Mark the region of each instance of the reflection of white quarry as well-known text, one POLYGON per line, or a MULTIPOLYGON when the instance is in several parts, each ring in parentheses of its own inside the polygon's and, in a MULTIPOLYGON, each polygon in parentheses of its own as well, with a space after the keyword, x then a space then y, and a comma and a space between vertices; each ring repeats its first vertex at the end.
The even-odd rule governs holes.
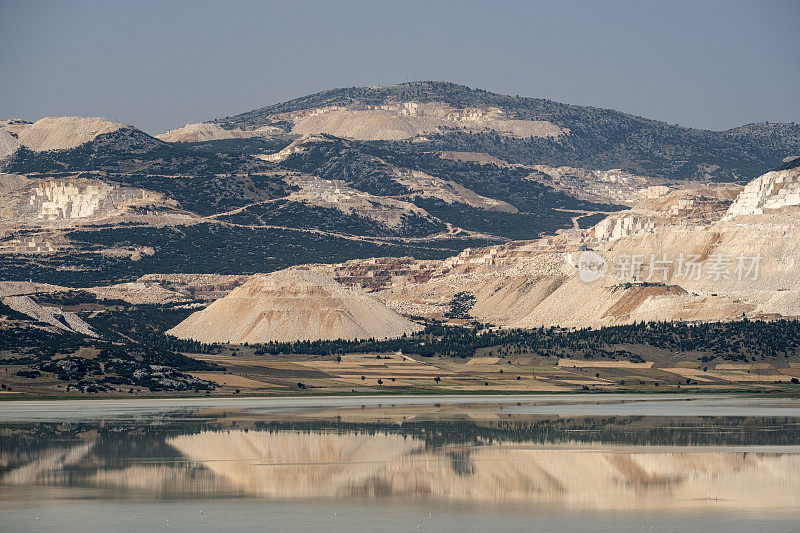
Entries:
POLYGON ((67 448, 55 448, 48 451, 36 459, 19 467, 11 469, 0 477, 0 484, 9 485, 37 484, 46 481, 52 481, 62 469, 70 467, 84 459, 94 446, 94 443, 83 443, 67 448))
POLYGON ((723 220, 729 220, 742 215, 760 215, 772 210, 794 206, 800 206, 800 170, 785 170, 769 172, 750 182, 744 189, 725 215, 723 220))
POLYGON ((79 219, 117 214, 124 205, 146 203, 157 195, 138 189, 117 187, 99 181, 87 180, 75 180, 73 181, 43 181, 33 186, 28 197, 18 204, 17 214, 25 218, 45 220, 79 219))
POLYGON ((334 497, 368 484, 392 462, 404 463, 404 457, 423 448, 423 443, 415 438, 405 438, 401 435, 379 434, 371 435, 350 433, 346 434, 315 432, 311 433, 248 431, 234 430, 226 433, 207 431, 193 435, 183 435, 169 439, 169 444, 191 459, 203 464, 217 475, 229 481, 231 485, 246 494, 275 497, 334 497))
POLYGON ((370 434, 281 431, 277 432, 230 430, 172 437, 168 443, 197 464, 202 464, 243 494, 284 498, 370 496, 421 497, 461 502, 561 503, 599 509, 654 508, 706 508, 711 498, 721 508, 758 509, 800 506, 800 453, 704 452, 696 448, 675 451, 606 449, 579 445, 560 449, 546 448, 534 443, 521 445, 503 444, 427 449, 421 440, 384 433, 370 434))

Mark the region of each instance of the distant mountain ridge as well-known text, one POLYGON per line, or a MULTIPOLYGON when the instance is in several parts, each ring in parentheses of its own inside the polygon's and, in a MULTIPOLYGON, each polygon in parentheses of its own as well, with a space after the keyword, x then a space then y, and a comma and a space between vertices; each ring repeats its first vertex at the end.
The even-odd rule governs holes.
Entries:
POLYGON ((793 124, 756 123, 721 132, 685 128, 609 110, 497 94, 444 82, 416 82, 390 86, 334 89, 219 120, 188 125, 155 137, 131 126, 96 117, 49 117, 33 123, 18 120, 0 121, 0 173, 0 223, 0 278, 44 281, 75 285, 135 279, 141 275, 167 273, 241 274, 267 272, 308 262, 334 262, 385 256, 441 259, 471 248, 586 229, 608 215, 676 189, 706 189, 718 182, 744 183, 800 156, 800 127, 793 124))
POLYGON ((558 103, 550 100, 502 95, 446 82, 414 82, 377 87, 359 87, 330 90, 213 121, 225 129, 242 129, 270 126, 291 130, 291 123, 277 115, 330 107, 364 108, 408 102, 428 103, 439 102, 461 109, 497 107, 511 119, 545 121, 569 130, 569 134, 557 140, 546 138, 518 139, 498 137, 490 132, 471 135, 456 131, 437 134, 422 144, 421 149, 451 150, 484 152, 513 163, 564 165, 602 169, 620 168, 630 172, 668 178, 685 179, 707 178, 715 180, 744 182, 779 165, 784 156, 800 155, 800 126, 795 124, 757 123, 723 131, 711 131, 683 127, 606 109, 558 103))

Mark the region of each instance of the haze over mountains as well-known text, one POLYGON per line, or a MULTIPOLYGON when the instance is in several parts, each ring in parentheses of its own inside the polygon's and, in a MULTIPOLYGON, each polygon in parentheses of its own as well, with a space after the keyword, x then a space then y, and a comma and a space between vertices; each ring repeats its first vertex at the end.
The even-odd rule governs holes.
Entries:
MULTIPOLYGON (((448 83, 418 82, 400 85, 332 90, 205 123, 193 124, 153 137, 133 127, 99 118, 45 118, 32 124, 10 120, 0 123, 0 278, 29 284, 5 285, 6 297, 38 291, 36 283, 90 289, 92 293, 129 301, 180 302, 202 306, 225 295, 248 275, 313 263, 300 286, 305 287, 280 314, 275 310, 276 288, 255 291, 257 277, 174 329, 180 338, 219 342, 400 336, 416 327, 399 315, 443 319, 453 298, 464 292, 477 298, 470 315, 479 321, 511 327, 606 325, 645 320, 726 320, 743 316, 798 317, 796 217, 800 125, 755 123, 721 132, 685 128, 613 111, 496 94, 448 83), (655 284, 609 277, 588 286, 577 277, 577 255, 586 247, 601 252, 612 265, 621 254, 695 254, 704 258, 760 254, 764 258, 762 278, 745 285, 725 280, 682 280, 673 269, 655 284), (368 302, 378 322, 396 325, 388 330, 352 313, 352 301, 368 302), (327 323, 307 298, 317 290, 331 301, 327 323), (287 337, 289 315, 302 309, 308 325, 287 337), (185 280, 184 274, 227 275, 231 278, 185 280), (246 310, 256 336, 239 330, 246 310), (248 289, 250 301, 236 301, 248 289)), ((299 270, 276 278, 293 280, 299 270)))

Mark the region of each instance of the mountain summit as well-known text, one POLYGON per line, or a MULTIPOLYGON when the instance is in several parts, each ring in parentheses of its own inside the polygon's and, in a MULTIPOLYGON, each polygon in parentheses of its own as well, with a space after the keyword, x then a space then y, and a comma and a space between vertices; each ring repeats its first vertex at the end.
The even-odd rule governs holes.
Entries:
MULTIPOLYGON (((329 134, 350 139, 384 141, 410 140, 421 143, 421 149, 488 153, 510 163, 561 165, 606 170, 618 168, 634 173, 673 179, 712 179, 718 181, 746 181, 777 166, 784 157, 800 154, 800 125, 759 123, 721 132, 687 128, 606 109, 558 103, 550 100, 503 95, 446 82, 424 81, 376 87, 356 87, 330 90, 213 121, 215 125, 229 132, 228 136, 273 134, 277 131, 298 134, 329 134)), ((163 137, 181 141, 172 131, 163 137)), ((216 130, 217 139, 226 135, 216 130)))

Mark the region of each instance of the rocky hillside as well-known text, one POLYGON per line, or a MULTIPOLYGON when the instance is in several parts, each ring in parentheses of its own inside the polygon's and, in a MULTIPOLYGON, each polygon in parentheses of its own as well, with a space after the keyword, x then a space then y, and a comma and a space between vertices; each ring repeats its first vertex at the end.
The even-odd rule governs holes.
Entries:
MULTIPOLYGON (((800 226, 800 170, 770 171, 743 188, 727 186, 683 191, 654 191, 630 211, 611 216, 588 230, 565 231, 556 236, 465 251, 444 261, 382 259, 356 260, 337 265, 311 265, 313 271, 289 270, 256 279, 192 316, 170 332, 180 337, 208 342, 259 342, 378 337, 362 327, 360 337, 338 317, 345 308, 329 295, 340 292, 339 284, 365 291, 402 314, 440 320, 458 318, 512 328, 609 326, 654 321, 726 321, 747 317, 759 319, 800 317, 798 264, 800 252, 793 237, 800 226)), ((344 314, 360 317, 354 308, 375 306, 365 300, 344 314)), ((408 331, 400 327, 391 336, 397 337, 408 331)), ((379 321, 390 328, 393 321, 384 318, 379 321)))
POLYGON ((0 279, 50 281, 72 286, 127 282, 152 274, 194 273, 236 275, 269 272, 309 262, 342 263, 356 258, 412 256, 419 260, 444 259, 465 250, 517 240, 533 240, 565 230, 585 230, 611 214, 598 233, 610 238, 690 215, 695 204, 705 206, 704 221, 717 214, 737 184, 719 197, 716 182, 746 182, 800 153, 800 130, 793 124, 754 124, 723 132, 692 130, 611 111, 495 94, 448 83, 421 82, 391 86, 332 90, 207 123, 191 124, 155 138, 133 127, 99 118, 49 117, 32 123, 16 120, 0 121, 0 279), (679 189, 685 190, 661 208, 638 203, 679 189), (661 209, 658 223, 650 209, 661 209))
POLYGON ((363 287, 393 308, 410 315, 441 319, 450 317, 454 300, 470 301, 468 314, 481 322, 511 327, 565 326, 569 327, 602 326, 648 321, 706 321, 731 320, 746 316, 756 318, 794 318, 800 316, 797 265, 800 258, 794 236, 800 225, 800 198, 795 191, 800 183, 800 172, 795 169, 767 173, 741 189, 727 187, 669 192, 646 199, 629 212, 613 215, 588 230, 563 232, 559 236, 470 250, 443 261, 380 260, 353 261, 337 266, 320 266, 342 283, 363 287), (586 270, 591 260, 603 265, 597 276, 586 270))
POLYGON ((433 82, 415 82, 393 86, 335 89, 214 121, 222 128, 236 132, 269 127, 296 133, 327 133, 352 139, 389 141, 414 140, 421 143, 420 149, 483 152, 512 163, 560 165, 606 170, 617 168, 633 173, 666 178, 688 179, 705 178, 724 181, 740 181, 753 177, 779 165, 783 157, 800 154, 800 126, 792 124, 754 124, 722 132, 691 129, 604 109, 563 104, 547 100, 497 94, 449 83, 433 82))

